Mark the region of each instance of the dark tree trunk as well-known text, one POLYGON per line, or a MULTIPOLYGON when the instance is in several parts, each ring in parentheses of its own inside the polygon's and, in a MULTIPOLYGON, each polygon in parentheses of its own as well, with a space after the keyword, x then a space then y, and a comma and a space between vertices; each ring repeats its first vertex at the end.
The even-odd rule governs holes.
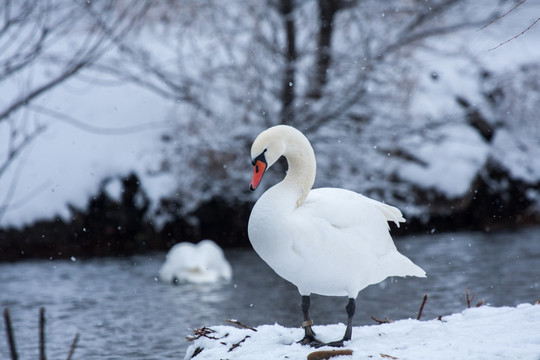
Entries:
POLYGON ((331 43, 334 26, 334 21, 336 13, 342 9, 353 6, 356 2, 353 0, 318 0, 319 16, 319 31, 316 56, 316 64, 312 78, 311 87, 307 96, 313 99, 318 99, 322 97, 322 93, 327 81, 327 72, 331 65, 331 43))
POLYGON ((295 92, 294 88, 295 84, 295 63, 297 55, 295 42, 296 36, 295 24, 293 16, 294 5, 293 4, 293 0, 280 0, 280 12, 284 20, 284 24, 286 37, 285 68, 282 86, 282 99, 281 124, 294 123, 294 108, 295 92))

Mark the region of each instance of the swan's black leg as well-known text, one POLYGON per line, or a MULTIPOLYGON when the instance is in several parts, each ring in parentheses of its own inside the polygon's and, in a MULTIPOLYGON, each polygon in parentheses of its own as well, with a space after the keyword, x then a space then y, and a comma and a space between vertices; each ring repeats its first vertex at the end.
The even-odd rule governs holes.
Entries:
POLYGON ((327 345, 337 347, 341 347, 343 346, 345 341, 347 341, 351 340, 352 336, 352 321, 355 311, 355 299, 351 298, 349 298, 349 300, 346 306, 346 311, 348 316, 348 320, 346 330, 344 336, 342 340, 331 342, 324 345, 327 345))
POLYGON ((356 305, 355 303, 355 299, 351 298, 349 298, 348 305, 347 303, 346 309, 348 317, 347 327, 344 336, 343 341, 347 341, 351 340, 352 336, 352 320, 355 313, 355 309, 356 305))
POLYGON ((302 300, 301 307, 304 319, 302 326, 305 331, 305 335, 303 339, 298 342, 304 345, 319 346, 323 344, 315 337, 315 333, 312 329, 313 322, 310 318, 309 314, 310 300, 310 296, 302 296, 302 300))

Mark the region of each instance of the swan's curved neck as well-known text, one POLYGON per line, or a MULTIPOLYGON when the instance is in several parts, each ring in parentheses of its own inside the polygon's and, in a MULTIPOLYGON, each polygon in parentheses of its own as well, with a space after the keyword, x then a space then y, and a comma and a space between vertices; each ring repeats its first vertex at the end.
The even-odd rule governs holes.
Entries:
POLYGON ((316 161, 313 149, 311 145, 305 136, 298 134, 301 136, 293 136, 292 138, 288 139, 286 149, 283 155, 285 156, 288 162, 288 169, 286 177, 282 182, 283 184, 292 185, 298 189, 299 195, 296 205, 299 206, 303 204, 314 183, 316 174, 316 161))

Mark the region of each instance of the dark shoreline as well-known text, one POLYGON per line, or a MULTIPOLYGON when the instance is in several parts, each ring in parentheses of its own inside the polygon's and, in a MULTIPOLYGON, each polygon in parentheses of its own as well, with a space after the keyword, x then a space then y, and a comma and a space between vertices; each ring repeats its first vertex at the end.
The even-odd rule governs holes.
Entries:
MULTIPOLYGON (((122 190, 120 199, 112 199, 105 189, 112 178, 103 179, 97 194, 89 199, 87 207, 83 209, 70 206, 71 216, 68 221, 59 217, 47 220, 39 220, 22 228, 10 227, 0 228, 0 262, 34 259, 59 259, 99 257, 119 257, 158 251, 166 251, 178 242, 198 242, 203 239, 211 239, 224 248, 250 248, 247 232, 247 225, 253 202, 232 202, 225 199, 212 199, 200 205, 198 209, 185 216, 180 216, 181 203, 176 199, 162 199, 157 212, 169 220, 159 227, 154 224, 150 212, 150 202, 135 173, 121 178, 122 190)), ((408 235, 447 232, 474 231, 491 232, 540 225, 540 211, 523 195, 530 187, 515 181, 509 192, 503 193, 493 191, 486 182, 479 180, 469 194, 460 199, 450 201, 434 194, 419 190, 415 193, 418 200, 429 212, 416 217, 405 215, 407 221, 398 228, 391 223, 391 234, 396 237, 408 235)))

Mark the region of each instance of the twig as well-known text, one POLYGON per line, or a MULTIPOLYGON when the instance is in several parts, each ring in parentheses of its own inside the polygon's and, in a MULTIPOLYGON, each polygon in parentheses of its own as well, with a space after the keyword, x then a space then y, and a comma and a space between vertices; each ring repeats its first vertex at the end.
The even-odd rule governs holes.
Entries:
POLYGON ((194 358, 204 350, 203 348, 199 347, 197 347, 193 353, 193 356, 192 354, 191 359, 194 358))
POLYGON ((76 333, 75 337, 71 345, 70 350, 68 355, 67 360, 71 360, 73 354, 77 345, 79 339, 79 335, 80 334, 76 333))
POLYGON ((71 116, 47 107, 35 104, 28 104, 27 107, 32 110, 68 124, 74 127, 90 133, 102 135, 110 135, 114 136, 119 135, 127 135, 150 130, 160 126, 164 127, 171 123, 167 121, 159 122, 151 122, 135 125, 123 127, 100 127, 88 124, 71 116))
POLYGON ((502 15, 492 20, 481 28, 479 29, 482 30, 486 28, 495 22, 501 19, 507 15, 528 0, 523 0, 520 2, 508 11, 502 15))
POLYGON ((39 352, 40 356, 39 357, 40 360, 46 360, 45 351, 45 333, 44 329, 45 325, 45 314, 44 316, 45 311, 44 307, 40 307, 39 326, 39 352))
MULTIPOLYGON (((18 360, 18 355, 16 349, 15 340, 8 308, 4 308, 4 318, 10 351, 12 360, 18 360)), ((39 360, 46 360, 45 349, 45 308, 41 306, 39 316, 39 360)), ((79 339, 79 334, 77 333, 71 345, 67 360, 71 360, 72 356, 74 352, 79 339)))
POLYGON ((191 341, 197 340, 198 339, 202 337, 208 338, 209 339, 218 340, 218 338, 210 335, 211 334, 215 333, 216 331, 210 328, 206 327, 204 327, 193 330, 194 336, 186 336, 186 340, 191 341))
POLYGON ((423 300, 420 307, 417 318, 417 320, 420 320, 422 315, 423 310, 428 298, 428 294, 426 293, 423 298, 423 300))
POLYGON ((386 317, 385 316, 385 320, 381 320, 373 316, 371 316, 371 319, 380 324, 389 323, 393 322, 392 321, 386 317))
POLYGON ((4 318, 6 329, 7 336, 12 360, 17 360, 18 358, 17 352, 16 349, 15 340, 13 331, 10 317, 8 308, 4 308, 4 318))
POLYGON ((466 294, 467 308, 471 308, 471 303, 475 297, 477 295, 474 293, 471 298, 469 295, 469 290, 470 289, 466 288, 466 294))
POLYGON ((528 27, 520 33, 512 37, 496 46, 496 47, 489 49, 489 51, 491 51, 495 50, 505 44, 517 38, 522 35, 533 27, 536 23, 540 21, 540 17, 539 17, 528 27))
POLYGON ((254 328, 244 324, 237 320, 229 319, 227 319, 226 322, 231 324, 239 326, 239 327, 251 330, 255 332, 258 330, 254 328))
POLYGON ((233 344, 229 349, 228 352, 230 352, 234 350, 235 348, 239 347, 241 343, 243 343, 247 338, 251 338, 250 337, 248 334, 247 336, 245 336, 242 340, 237 343, 233 344))
POLYGON ((400 358, 396 357, 386 354, 380 353, 381 358, 397 359, 398 359, 400 358))
MULTIPOLYGON (((473 294, 471 298, 469 295, 469 290, 467 287, 466 291, 466 295, 467 307, 470 308, 471 308, 471 304, 476 296, 476 293, 473 294)), ((483 305, 484 304, 484 300, 482 299, 476 303, 476 307, 479 307, 483 305)))

